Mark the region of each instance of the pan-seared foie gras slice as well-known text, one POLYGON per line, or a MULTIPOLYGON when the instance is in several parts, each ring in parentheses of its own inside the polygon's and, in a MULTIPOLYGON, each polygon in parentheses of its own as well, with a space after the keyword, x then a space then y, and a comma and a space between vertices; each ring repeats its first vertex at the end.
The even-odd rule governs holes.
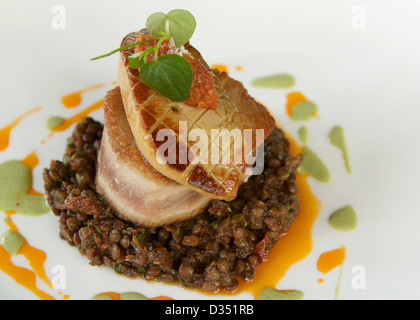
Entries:
MULTIPOLYGON (((135 48, 122 50, 119 61, 118 74, 124 105, 131 128, 138 147, 151 165, 162 174, 207 196, 218 199, 231 200, 236 197, 238 188, 243 179, 246 165, 245 160, 243 131, 247 128, 264 130, 264 138, 268 136, 274 127, 274 120, 266 109, 249 96, 244 88, 229 78, 223 79, 224 84, 212 73, 213 78, 218 97, 218 104, 216 110, 199 108, 180 102, 173 102, 143 84, 139 79, 138 70, 130 69, 128 63, 128 57, 134 53, 135 48), (164 147, 164 141, 158 141, 158 134, 163 128, 175 133, 177 148, 172 149, 177 156, 175 161, 161 162, 162 156, 160 147, 164 147), (207 134, 207 145, 200 150, 200 157, 190 157, 189 150, 194 149, 195 141, 186 141, 193 129, 200 129, 207 134), (227 143, 223 143, 222 136, 230 133, 234 135, 240 132, 239 136, 227 143), (246 124, 242 112, 254 117, 246 117, 246 124), (231 100, 229 89, 236 100, 231 100), (218 144, 219 148, 218 156, 215 151, 218 144), (246 101, 246 105, 240 104, 246 101), (184 124, 181 129, 180 123, 184 124)), ((207 65, 198 52, 188 44, 185 46, 193 59, 205 66, 209 70, 207 65)), ((122 41, 121 46, 135 42, 140 32, 134 32, 126 36, 122 41)), ((257 147, 254 141, 253 148, 257 147)))
POLYGON ((211 199, 206 197, 183 185, 179 184, 156 171, 146 160, 138 149, 129 126, 124 109, 119 86, 108 92, 105 98, 104 111, 104 130, 98 160, 98 166, 96 178, 97 191, 106 199, 120 217, 138 224, 149 227, 157 226, 190 218, 202 212, 211 199))

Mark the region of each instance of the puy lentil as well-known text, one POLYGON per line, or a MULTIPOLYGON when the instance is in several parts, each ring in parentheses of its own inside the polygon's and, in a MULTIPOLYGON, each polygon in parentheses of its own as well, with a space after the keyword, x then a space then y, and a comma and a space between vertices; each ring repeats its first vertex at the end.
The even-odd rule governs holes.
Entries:
POLYGON ((96 266, 105 265, 129 277, 141 277, 147 280, 158 279, 166 283, 177 282, 186 287, 216 292, 221 289, 234 290, 238 285, 237 276, 247 281, 253 278, 258 264, 265 260, 267 253, 280 236, 288 231, 290 225, 300 210, 296 195, 298 191, 295 183, 296 171, 302 160, 302 156, 290 156, 288 152, 288 143, 282 131, 276 128, 264 143, 264 154, 265 168, 261 175, 251 177, 240 187, 237 198, 231 202, 212 200, 208 208, 200 215, 195 218, 155 228, 145 228, 119 218, 95 189, 96 162, 103 128, 102 124, 86 117, 77 124, 72 134, 62 161, 52 160, 49 168, 44 169, 43 176, 47 199, 53 213, 59 217, 59 235, 89 259, 91 264, 96 266), (74 206, 75 201, 85 200, 85 205, 79 208, 74 206))

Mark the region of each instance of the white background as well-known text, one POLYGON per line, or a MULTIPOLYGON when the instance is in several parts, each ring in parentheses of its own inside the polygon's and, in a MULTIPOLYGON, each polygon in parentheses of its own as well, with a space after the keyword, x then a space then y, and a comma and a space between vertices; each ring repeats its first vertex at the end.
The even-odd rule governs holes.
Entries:
MULTIPOLYGON (((1 0, 0 5, 0 129, 27 110, 41 105, 42 110, 22 121, 12 133, 10 148, 0 153, 0 162, 22 158, 35 149, 41 162, 34 172, 35 188, 42 191, 41 171, 53 159, 60 159, 64 150, 64 143, 71 130, 55 136, 44 145, 39 144, 49 134, 42 123, 51 115, 68 116, 76 111, 62 108, 60 99, 63 95, 97 83, 107 83, 105 87, 83 95, 83 107, 102 97, 116 79, 117 55, 93 63, 89 59, 118 47, 123 36, 144 26, 147 16, 154 12, 181 8, 191 10, 197 21, 197 28, 191 42, 199 50, 210 65, 220 63, 230 66, 231 76, 242 81, 254 97, 269 106, 283 127, 295 137, 301 123, 294 123, 286 117, 284 109, 286 93, 292 90, 300 91, 318 105, 320 119, 306 123, 310 134, 308 144, 324 160, 331 172, 331 183, 323 184, 310 180, 313 190, 322 203, 322 210, 313 227, 313 249, 307 257, 292 267, 278 284, 277 289, 296 289, 304 292, 304 299, 333 299, 339 271, 338 267, 323 277, 316 269, 316 261, 321 253, 345 245, 346 253, 338 299, 420 299, 420 273, 420 207, 419 202, 420 156, 418 139, 420 135, 420 1, 400 0, 338 0, 206 1, 39 1, 1 0), (343 233, 330 228, 326 220, 332 211, 347 204, 354 206, 358 217, 358 225, 355 231, 343 233), (249 83, 253 78, 286 71, 295 77, 297 84, 290 90, 253 89, 249 83), (332 125, 342 125, 345 131, 352 169, 352 175, 346 174, 338 151, 330 146, 326 137, 332 125), (54 5, 63 5, 66 13, 66 29, 57 31, 51 27, 54 5), (366 271, 366 288, 357 290, 352 287, 352 267, 362 265, 366 271), (361 12, 366 15, 364 23, 358 24, 361 12), (322 285, 316 281, 321 276, 326 280, 322 285), (235 71, 235 66, 243 66, 243 71, 235 71)), ((74 299, 89 299, 96 293, 107 291, 137 291, 149 296, 167 295, 179 299, 205 299, 216 298, 180 288, 124 278, 107 269, 90 267, 86 258, 58 238, 57 218, 49 214, 36 218, 14 216, 13 220, 30 244, 45 251, 48 256, 45 267, 49 276, 54 265, 63 265, 66 270, 67 289, 61 291, 74 299)), ((37 299, 34 294, 17 284, 6 274, 0 272, 0 299, 37 299)), ((58 298, 56 293, 39 282, 39 286, 58 298)), ((7 225, 0 223, 0 234, 7 230, 7 225)), ((25 261, 15 256, 16 264, 25 265, 25 261)), ((99 111, 91 115, 100 120, 103 114, 99 111)), ((252 298, 247 293, 233 298, 252 298)))

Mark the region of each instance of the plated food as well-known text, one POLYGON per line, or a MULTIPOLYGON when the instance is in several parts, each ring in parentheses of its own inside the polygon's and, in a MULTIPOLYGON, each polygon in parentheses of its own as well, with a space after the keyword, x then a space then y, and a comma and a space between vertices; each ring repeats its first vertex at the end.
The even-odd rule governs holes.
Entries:
POLYGON ((254 277, 256 267, 266 260, 271 247, 286 232, 299 212, 299 203, 297 198, 296 171, 302 160, 302 155, 290 156, 288 140, 267 109, 250 96, 242 84, 223 72, 210 68, 201 55, 188 41, 195 27, 195 19, 185 10, 174 10, 166 15, 161 13, 150 16, 144 29, 129 34, 123 38, 119 51, 118 85, 107 93, 104 102, 104 124, 100 123, 91 118, 85 118, 75 128, 62 161, 53 161, 43 174, 48 202, 54 213, 60 217, 60 235, 89 259, 92 265, 107 265, 128 276, 159 280, 211 292, 223 290, 232 291, 238 287, 238 277, 248 281, 254 277), (262 159, 260 171, 251 170, 259 165, 258 159, 262 159), (184 23, 181 33, 176 26, 184 23))

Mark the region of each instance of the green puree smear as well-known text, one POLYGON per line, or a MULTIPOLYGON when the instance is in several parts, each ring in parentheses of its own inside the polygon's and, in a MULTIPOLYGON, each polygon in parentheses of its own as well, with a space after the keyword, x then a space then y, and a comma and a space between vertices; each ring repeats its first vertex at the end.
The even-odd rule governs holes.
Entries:
POLYGON ((291 117, 292 120, 297 121, 306 121, 310 119, 314 116, 318 109, 317 105, 314 103, 310 101, 303 101, 296 103, 293 107, 291 117))
POLYGON ((110 295, 104 294, 98 294, 100 295, 96 295, 91 298, 91 300, 113 300, 113 299, 110 295))
POLYGON ((27 194, 27 191, 30 187, 31 180, 30 175, 30 169, 24 164, 17 160, 11 160, 0 164, 0 210, 4 211, 9 210, 13 210, 22 215, 35 216, 47 213, 50 211, 46 203, 46 200, 44 196, 32 195, 27 194))
MULTIPOLYGON (((142 294, 135 292, 123 292, 125 293, 121 293, 119 296, 121 300, 148 300, 148 298, 142 294)), ((113 299, 110 295, 106 294, 99 294, 92 297, 91 300, 113 300, 113 299)))
POLYGON ((145 296, 139 293, 133 292, 123 292, 125 293, 121 293, 120 296, 121 300, 147 300, 149 299, 145 296))
POLYGON ((329 172, 327 168, 320 158, 309 148, 305 146, 302 152, 303 156, 303 160, 298 170, 301 173, 309 174, 311 176, 315 179, 321 182, 330 182, 330 176, 329 172))
POLYGON ((357 217, 355 211, 352 206, 348 205, 345 206, 337 210, 331 214, 328 221, 331 227, 332 227, 340 231, 350 231, 356 228, 357 222, 357 217))
POLYGON ((348 155, 345 141, 344 136, 343 128, 340 126, 334 126, 329 133, 329 135, 330 143, 334 146, 341 150, 342 155, 345 165, 346 169, 348 173, 351 173, 351 169, 350 167, 348 155))
POLYGON ((252 81, 251 84, 256 87, 270 88, 274 89, 278 89, 289 88, 293 86, 295 82, 293 76, 292 76, 288 74, 276 74, 268 76, 259 78, 258 78, 252 81))
POLYGON ((4 232, 0 243, 4 248, 10 255, 14 255, 18 252, 20 248, 24 243, 25 241, 23 237, 18 232, 11 230, 4 232))
POLYGON ((303 292, 295 290, 282 290, 280 291, 270 287, 265 287, 267 288, 262 289, 259 294, 257 298, 257 300, 301 300, 303 297, 303 292))
POLYGON ((45 122, 45 126, 47 130, 50 130, 62 124, 64 120, 64 118, 57 116, 52 116, 48 118, 47 118, 45 122))
POLYGON ((305 146, 307 144, 307 140, 309 135, 309 133, 306 127, 304 126, 302 127, 298 130, 298 131, 299 138, 302 142, 305 146))

